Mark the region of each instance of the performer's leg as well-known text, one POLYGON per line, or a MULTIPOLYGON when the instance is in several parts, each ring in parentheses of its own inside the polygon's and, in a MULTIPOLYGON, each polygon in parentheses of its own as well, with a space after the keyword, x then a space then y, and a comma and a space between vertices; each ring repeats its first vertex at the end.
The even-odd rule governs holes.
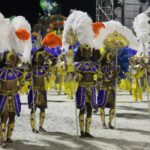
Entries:
POLYGON ((115 112, 115 108, 110 108, 109 115, 109 122, 108 126, 110 129, 114 129, 114 126, 113 128, 112 123, 114 116, 115 112))
POLYGON ((6 125, 8 118, 8 113, 6 110, 5 113, 4 111, 2 115, 1 113, 1 133, 2 147, 3 147, 7 146, 6 141, 6 125))
POLYGON ((138 100, 142 101, 142 97, 143 93, 142 87, 139 85, 137 89, 137 92, 138 100))
POLYGON ((59 84, 58 83, 59 87, 58 95, 61 95, 63 83, 62 75, 60 78, 61 78, 59 84))
POLYGON ((36 125, 35 120, 36 122, 35 118, 35 114, 36 108, 35 110, 31 109, 30 118, 30 125, 31 123, 32 132, 37 133, 39 132, 36 130, 36 125))
POLYGON ((133 101, 137 101, 138 100, 137 93, 137 83, 134 78, 132 85, 132 93, 133 101))
POLYGON ((46 132, 45 128, 44 130, 43 127, 45 119, 45 108, 40 108, 40 118, 39 123, 40 127, 39 125, 39 131, 42 132, 46 132))
POLYGON ((79 85, 79 83, 75 81, 75 90, 76 92, 79 85))
POLYGON ((64 86, 64 94, 67 95, 68 95, 68 94, 67 81, 66 83, 65 81, 64 86))
POLYGON ((84 132, 85 128, 84 123, 85 125, 84 120, 84 118, 85 108, 81 109, 80 108, 79 117, 79 123, 81 135, 80 137, 84 138, 85 137, 84 134, 85 130, 84 132))
POLYGON ((106 108, 102 107, 100 109, 100 115, 102 123, 103 128, 108 128, 106 127, 105 118, 105 109, 106 108))
POLYGON ((92 107, 90 102, 87 102, 86 105, 87 114, 86 118, 85 131, 85 136, 88 137, 92 138, 94 137, 90 134, 90 130, 92 119, 92 107))
POLYGON ((8 125, 7 138, 7 142, 12 143, 13 141, 11 138, 15 125, 15 114, 16 113, 13 112, 9 113, 9 120, 8 125))
POLYGON ((50 77, 48 84, 48 90, 51 90, 52 88, 52 80, 53 82, 52 77, 50 77))
POLYGON ((56 79, 54 82, 54 86, 55 90, 58 90, 58 84, 56 83, 56 79))
POLYGON ((74 92, 74 88, 75 84, 74 86, 74 81, 70 81, 69 84, 70 82, 70 90, 69 88, 70 92, 70 96, 72 100, 73 98, 74 92))
POLYGON ((137 93, 137 89, 132 89, 132 93, 133 101, 137 101, 138 100, 137 93))

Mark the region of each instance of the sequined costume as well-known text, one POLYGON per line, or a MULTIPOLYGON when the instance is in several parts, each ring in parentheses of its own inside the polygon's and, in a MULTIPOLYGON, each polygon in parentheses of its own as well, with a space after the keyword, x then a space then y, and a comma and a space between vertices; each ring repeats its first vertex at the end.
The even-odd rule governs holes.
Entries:
MULTIPOLYGON (((8 111, 13 112, 14 112, 18 115, 16 116, 20 116, 21 106, 20 98, 18 94, 18 90, 17 88, 9 91, 8 89, 8 91, 4 90, 1 86, 0 93, 0 112, 3 113, 5 109, 5 107, 8 107, 8 111)), ((7 83, 11 82, 12 80, 16 81, 20 79, 23 75, 23 69, 15 68, 16 67, 12 68, 10 68, 4 67, 0 69, 0 76, 1 84, 2 82, 6 84, 7 83)))
POLYGON ((106 107, 110 108, 109 113, 109 119, 108 128, 113 129, 115 128, 112 125, 113 118, 115 117, 116 105, 115 106, 116 100, 115 102, 116 94, 116 88, 118 83, 115 83, 117 78, 122 79, 126 79, 126 73, 128 72, 129 64, 129 59, 131 56, 129 55, 130 49, 135 49, 137 48, 139 43, 138 42, 135 36, 130 29, 127 28, 117 21, 112 20, 104 23, 105 27, 105 32, 103 32, 102 37, 98 44, 99 44, 100 48, 103 48, 104 50, 102 58, 101 65, 101 76, 100 74, 101 82, 101 86, 99 91, 98 92, 98 96, 97 101, 100 108, 100 114, 103 128, 107 128, 107 126, 105 122, 105 109, 106 107))
POLYGON ((44 64, 44 60, 46 56, 46 53, 42 47, 41 49, 37 50, 34 55, 32 61, 32 70, 30 71, 29 72, 26 77, 26 80, 30 80, 31 82, 31 86, 29 86, 28 101, 28 105, 31 110, 30 119, 30 121, 32 129, 33 132, 38 133, 38 130, 36 130, 36 123, 35 116, 36 108, 38 108, 40 109, 39 126, 39 131, 43 132, 47 131, 43 129, 44 122, 45 118, 45 110, 47 107, 47 93, 45 87, 45 79, 47 78, 48 74, 48 72, 49 66, 44 64))
POLYGON ((138 101, 138 100, 142 101, 142 93, 143 93, 140 81, 139 79, 143 76, 143 71, 138 71, 134 76, 133 74, 132 88, 132 96, 134 101, 138 101))
POLYGON ((70 50, 65 54, 65 64, 66 74, 64 79, 65 85, 64 83, 65 88, 65 92, 68 96, 69 95, 70 98, 73 99, 73 97, 75 89, 76 84, 75 81, 75 72, 73 63, 74 55, 73 57, 73 52, 74 51, 70 50))
POLYGON ((88 48, 87 48, 83 46, 83 49, 81 49, 82 53, 85 53, 85 56, 84 56, 82 61, 76 62, 75 63, 75 71, 77 72, 78 80, 78 87, 76 93, 76 104, 78 109, 80 109, 79 116, 79 123, 80 127, 81 137, 94 137, 90 134, 90 130, 92 119, 92 110, 93 108, 97 108, 96 99, 96 82, 99 69, 99 65, 96 63, 90 60, 91 52, 88 52, 88 48), (86 111, 86 114, 87 112, 86 119, 84 119, 85 113, 86 111))
POLYGON ((135 57, 135 58, 133 57, 132 61, 133 65, 132 72, 132 82, 131 86, 132 92, 131 90, 132 94, 132 97, 134 101, 142 101, 142 96, 144 91, 146 87, 146 82, 144 74, 145 74, 145 67, 146 69, 145 63, 142 62, 142 56, 141 58, 139 57, 140 58, 135 57))
POLYGON ((29 107, 31 110, 30 117, 30 121, 33 133, 43 132, 47 132, 46 131, 43 127, 45 119, 45 110, 47 107, 47 97, 46 88, 47 84, 46 83, 46 79, 48 82, 49 78, 49 74, 52 69, 51 70, 51 65, 53 65, 53 61, 50 60, 50 57, 56 52, 58 55, 59 46, 61 46, 61 39, 59 36, 52 32, 46 34, 42 41, 39 42, 39 47, 33 47, 32 52, 32 58, 31 71, 29 71, 29 75, 27 75, 31 77, 31 85, 30 90, 28 96, 28 103, 29 107), (35 116, 36 108, 39 108, 40 110, 39 125, 39 132, 36 128, 36 121, 35 116), (58 45, 58 51, 57 48, 56 48, 58 45))
MULTIPOLYGON (((28 96, 28 105, 31 110, 34 107, 43 108, 47 108, 47 96, 46 96, 47 94, 46 93, 45 86, 41 87, 42 86, 34 86, 34 84, 32 89, 32 86, 29 87, 30 89, 28 96), (32 100, 33 96, 34 98, 34 103, 32 100)), ((26 80, 30 80, 32 78, 32 74, 33 72, 33 79, 34 77, 39 78, 44 76, 45 77, 46 77, 48 68, 48 66, 36 66, 33 70, 32 73, 29 74, 26 76, 26 80)))
POLYGON ((56 66, 56 83, 58 87, 58 95, 62 95, 61 94, 64 84, 64 78, 66 74, 65 71, 65 66, 64 61, 60 60, 60 62, 59 60, 56 66))
MULTIPOLYGON (((98 36, 101 30, 105 27, 103 23, 99 22, 93 23, 92 19, 90 18, 86 12, 84 12, 75 10, 71 12, 71 13, 66 20, 64 28, 63 37, 63 48, 65 48, 65 53, 68 54, 72 52, 74 57, 75 67, 75 68, 71 67, 72 71, 72 72, 68 72, 68 80, 69 78, 75 81, 75 77, 76 75, 76 80, 78 83, 78 87, 76 93, 76 98, 77 108, 80 109, 79 116, 80 133, 81 133, 80 137, 83 138, 90 137, 88 138, 93 138, 93 135, 90 134, 90 128, 92 120, 92 109, 96 107, 96 73, 97 75, 99 69, 99 65, 95 63, 95 61, 96 60, 92 60, 92 56, 95 59, 95 56, 93 56, 93 50, 96 49, 100 49, 98 48, 100 47, 96 48, 95 40, 98 36), (85 122, 84 115, 86 112, 86 120, 85 122), (73 73, 73 69, 74 69, 75 69, 75 73, 73 73)), ((70 59, 70 60, 65 62, 71 63, 68 66, 68 68, 72 65, 71 58, 70 59)), ((70 83, 69 86, 70 88, 70 83)))
POLYGON ((112 121, 114 117, 115 109, 116 92, 115 90, 116 82, 115 80, 117 76, 119 71, 118 70, 115 65, 114 65, 109 62, 102 66, 100 70, 101 70, 101 72, 99 76, 101 80, 101 84, 100 89, 98 92, 97 103, 100 110, 101 120, 104 128, 106 126, 105 119, 105 108, 110 108, 109 115, 109 122, 108 124, 111 129, 112 127, 112 121))
POLYGON ((92 74, 93 76, 93 80, 88 82, 84 82, 81 80, 80 79, 79 83, 76 93, 76 97, 77 107, 78 109, 82 109, 84 107, 85 103, 86 102, 90 102, 93 108, 97 107, 96 106, 96 81, 94 79, 94 75, 95 75, 98 73, 99 69, 99 65, 91 61, 86 61, 88 62, 83 62, 75 63, 75 71, 76 69, 77 73, 80 73, 80 78, 84 78, 84 74, 86 73, 88 74, 92 74))
POLYGON ((57 65, 59 58, 60 53, 61 55, 61 51, 60 47, 56 46, 58 47, 53 48, 47 47, 45 48, 46 52, 50 54, 49 60, 50 60, 52 64, 51 65, 50 72, 49 77, 50 75, 49 81, 47 85, 47 90, 51 90, 53 88, 56 90, 58 90, 58 86, 56 82, 57 78, 56 80, 57 76, 56 77, 57 72, 57 65))
POLYGON ((0 101, 1 133, 1 141, 2 139, 1 145, 3 148, 7 146, 7 143, 11 143, 14 141, 11 139, 13 132, 13 130, 15 126, 15 115, 20 116, 21 106, 18 89, 19 90, 20 90, 23 84, 23 76, 24 72, 23 74, 24 69, 20 69, 23 68, 22 64, 29 61, 30 55, 30 51, 32 46, 31 39, 31 27, 27 20, 22 16, 16 16, 11 19, 7 18, 5 18, 0 12, 0 29, 1 27, 0 35, 1 39, 0 40, 0 51, 2 58, 0 62, 0 86, 1 84, 0 91, 0 101), (27 53, 26 57, 24 57, 25 52, 26 53, 27 53))
POLYGON ((1 84, 0 91, 0 107, 1 125, 1 135, 2 143, 8 142, 12 142, 11 138, 12 136, 15 125, 15 115, 20 116, 21 108, 21 104, 20 97, 18 93, 18 91, 21 86, 20 82, 21 82, 23 75, 23 69, 16 67, 16 55, 12 52, 5 52, 3 60, 5 60, 3 65, 4 66, 0 68, 0 86, 1 84), (12 64, 12 60, 14 61, 12 64), (8 125, 7 122, 7 120, 8 121, 8 125), (9 119, 9 122, 8 120, 9 119))

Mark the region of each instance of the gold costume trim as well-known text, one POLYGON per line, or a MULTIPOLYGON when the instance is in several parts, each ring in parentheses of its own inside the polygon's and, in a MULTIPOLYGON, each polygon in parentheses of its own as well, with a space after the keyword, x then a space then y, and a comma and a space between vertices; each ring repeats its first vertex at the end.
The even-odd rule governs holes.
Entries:
POLYGON ((118 31, 113 31, 115 32, 111 33, 105 38, 104 43, 104 44, 106 48, 111 48, 109 49, 114 48, 121 48, 129 45, 130 44, 128 39, 123 35, 122 34, 117 32, 118 31))
POLYGON ((15 125, 15 123, 12 123, 8 125, 7 138, 11 139, 11 135, 12 136, 15 125))
POLYGON ((6 96, 10 96, 8 95, 13 96, 14 96, 18 93, 18 89, 6 91, 7 90, 0 89, 0 94, 6 96))
POLYGON ((86 87, 90 88, 88 87, 94 87, 96 84, 96 82, 79 82, 79 86, 86 87))
POLYGON ((33 85, 33 90, 37 90, 40 91, 45 90, 45 85, 44 87, 34 86, 33 85))
POLYGON ((108 87, 110 86, 104 87, 103 86, 99 89, 103 90, 107 90, 107 91, 111 90, 115 90, 117 88, 113 87, 108 87))
POLYGON ((13 81, 18 80, 23 77, 23 72, 20 72, 22 71, 15 69, 17 68, 12 68, 14 69, 5 67, 4 68, 0 74, 0 77, 4 72, 5 71, 7 72, 5 74, 7 74, 8 70, 11 70, 12 74, 13 72, 16 78, 15 79, 7 80, 6 79, 7 76, 5 75, 5 79, 0 79, 1 81, 5 82, 9 81, 13 81), (16 73, 13 71, 16 71, 22 74, 20 77, 17 77, 16 73))
POLYGON ((2 142, 6 141, 6 123, 1 123, 1 138, 2 142))

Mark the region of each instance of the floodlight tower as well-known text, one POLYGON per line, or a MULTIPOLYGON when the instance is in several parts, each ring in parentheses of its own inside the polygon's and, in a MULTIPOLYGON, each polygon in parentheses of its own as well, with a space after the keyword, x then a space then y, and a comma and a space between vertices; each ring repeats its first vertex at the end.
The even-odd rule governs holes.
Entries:
POLYGON ((114 0, 96 0, 96 17, 97 21, 104 21, 113 20, 114 18, 114 0))

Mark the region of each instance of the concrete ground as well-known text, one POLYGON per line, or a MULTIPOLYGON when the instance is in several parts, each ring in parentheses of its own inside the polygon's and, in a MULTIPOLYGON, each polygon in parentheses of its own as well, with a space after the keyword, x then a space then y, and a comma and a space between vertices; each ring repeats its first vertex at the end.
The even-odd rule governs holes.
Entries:
MULTIPOLYGON (((30 125, 29 118, 30 111, 27 106, 27 96, 25 95, 21 96, 22 104, 22 108, 21 117, 16 119, 16 124, 13 136, 14 142, 13 144, 8 145, 7 149, 10 150, 150 150, 150 116, 148 112, 148 102, 145 95, 142 102, 133 102, 131 96, 127 93, 123 93, 119 92, 117 95, 117 102, 116 129, 114 130, 106 129, 102 129, 100 117, 99 112, 93 115, 93 119, 91 127, 91 133, 96 137, 93 139, 81 139, 77 137, 76 127, 75 102, 64 95, 58 96, 56 91, 50 91, 48 94, 48 108, 46 111, 46 116, 45 127, 48 133, 44 134, 42 133, 36 134, 32 133, 30 125)), ((39 116, 39 110, 36 114, 37 122, 37 126, 38 128, 39 116)), ((106 120, 108 120, 108 114, 107 112, 106 120)))

